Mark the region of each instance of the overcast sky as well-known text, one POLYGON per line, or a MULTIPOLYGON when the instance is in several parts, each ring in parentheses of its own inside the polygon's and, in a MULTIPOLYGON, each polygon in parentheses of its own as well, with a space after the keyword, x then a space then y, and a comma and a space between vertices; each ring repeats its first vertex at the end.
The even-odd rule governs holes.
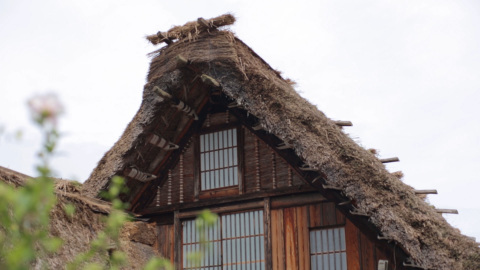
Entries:
POLYGON ((62 134, 59 156, 53 165, 60 177, 84 181, 105 152, 114 144, 139 107, 150 59, 145 54, 158 48, 145 41, 144 36, 202 17, 211 18, 232 11, 238 21, 231 29, 269 64, 297 83, 296 89, 333 120, 351 120, 355 125, 345 129, 364 148, 378 148, 381 158, 398 156, 401 162, 387 166, 390 171, 403 170, 405 182, 417 189, 438 189, 439 195, 429 195, 429 201, 438 208, 459 209, 460 215, 443 215, 464 233, 480 240, 480 206, 478 202, 480 151, 480 1, 413 0, 409 1, 340 1, 240 1, 233 0, 211 1, 152 1, 92 0, 72 1, 48 0, 39 1, 0 0, 0 131, 0 165, 29 174, 34 174, 35 153, 39 146, 40 135, 29 120, 26 102, 32 95, 52 92, 57 94, 67 110, 60 123, 62 134), (14 138, 18 129, 23 135, 20 141, 14 138))

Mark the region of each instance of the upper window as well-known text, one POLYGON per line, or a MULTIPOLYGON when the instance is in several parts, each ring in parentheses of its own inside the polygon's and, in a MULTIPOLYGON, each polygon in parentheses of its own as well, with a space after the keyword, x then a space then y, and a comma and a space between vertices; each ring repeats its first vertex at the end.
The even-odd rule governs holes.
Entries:
POLYGON ((238 186, 238 167, 237 144, 237 129, 231 129, 204 134, 200 135, 200 164, 201 186, 201 191, 234 186, 238 186))
POLYGON ((197 266, 187 258, 188 253, 201 250, 200 237, 195 225, 195 220, 187 220, 183 222, 182 242, 183 258, 183 269, 210 269, 214 270, 227 269, 231 269, 260 270, 265 269, 264 232, 264 225, 263 210, 252 211, 220 215, 220 217, 215 225, 209 228, 205 229, 204 236, 208 244, 207 250, 203 250, 202 258, 197 266))
POLYGON ((339 228, 317 229, 310 231, 310 247, 311 269, 314 270, 347 270, 346 255, 345 228, 341 227, 339 228))

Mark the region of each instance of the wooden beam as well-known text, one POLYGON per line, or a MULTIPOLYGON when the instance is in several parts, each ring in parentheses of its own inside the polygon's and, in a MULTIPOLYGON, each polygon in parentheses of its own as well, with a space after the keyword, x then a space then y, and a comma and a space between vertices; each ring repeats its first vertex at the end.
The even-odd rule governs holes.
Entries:
MULTIPOLYGON (((208 209, 214 213, 221 213, 239 211, 247 210, 257 208, 261 208, 265 205, 263 201, 251 201, 253 202, 249 202, 241 204, 228 205, 216 207, 212 207, 208 209)), ((204 211, 202 210, 191 210, 189 211, 181 212, 180 211, 178 215, 180 219, 194 217, 198 215, 204 211)))
POLYGON ((390 158, 380 159, 381 162, 384 163, 399 162, 400 161, 398 157, 392 157, 394 158, 390 158))
POLYGON ((289 187, 284 187, 262 192, 247 193, 235 197, 229 196, 231 197, 215 198, 192 202, 185 202, 182 204, 173 204, 168 206, 152 207, 143 210, 139 213, 143 216, 155 215, 172 212, 176 210, 188 209, 195 208, 206 208, 218 205, 234 203, 245 203, 249 201, 257 199, 261 199, 265 197, 274 197, 287 195, 294 194, 304 194, 305 192, 312 191, 318 192, 318 191, 309 186, 306 186, 293 189, 289 187))
POLYGON ((156 34, 159 39, 158 43, 164 42, 168 45, 172 44, 174 42, 170 39, 169 39, 167 34, 160 31, 158 31, 157 34, 156 34))
POLYGON ((176 68, 181 68, 186 66, 190 64, 190 61, 182 56, 183 55, 177 55, 175 58, 176 64, 176 68))
POLYGON ((152 134, 148 136, 147 142, 155 146, 167 151, 175 150, 179 148, 179 146, 173 143, 168 141, 161 137, 155 134, 152 134))
POLYGON ((325 197, 319 193, 307 193, 309 194, 291 195, 287 196, 275 197, 271 199, 271 208, 274 209, 290 207, 299 206, 309 204, 317 203, 326 201, 325 197))
POLYGON ((414 191, 416 195, 417 194, 438 194, 437 190, 435 189, 431 189, 427 190, 416 190, 414 191))
POLYGON ((232 102, 227 105, 228 108, 236 108, 241 106, 241 104, 240 104, 235 101, 232 102))
POLYGON ((347 126, 353 126, 352 122, 350 121, 334 121, 337 126, 342 126, 340 127, 347 126))
POLYGON ((293 149, 293 146, 288 143, 284 142, 283 142, 279 144, 275 147, 280 150, 289 149, 293 149))
POLYGON ((214 28, 213 25, 214 24, 211 24, 206 20, 203 18, 201 17, 197 19, 197 23, 202 26, 206 28, 214 28))
POLYGON ((158 177, 156 175, 144 172, 142 172, 139 170, 133 167, 128 167, 124 169, 123 174, 127 177, 137 180, 141 182, 149 182, 158 177))
POLYGON ((340 191, 343 189, 339 187, 337 187, 332 185, 322 184, 323 189, 328 189, 340 191))
POLYGON ((174 214, 174 263, 176 267, 180 267, 180 266, 182 262, 182 243, 181 245, 182 239, 182 225, 180 220, 179 211, 175 211, 174 214))
POLYGON ((436 209, 434 210, 438 213, 445 214, 458 214, 458 210, 454 209, 436 209))
POLYGON ((203 83, 204 83, 213 87, 220 87, 220 83, 215 79, 205 74, 202 74, 200 77, 203 83))
POLYGON ((270 197, 269 199, 268 197, 264 199, 264 229, 265 245, 264 247, 266 252, 265 253, 265 269, 272 269, 272 242, 271 221, 271 204, 270 197))

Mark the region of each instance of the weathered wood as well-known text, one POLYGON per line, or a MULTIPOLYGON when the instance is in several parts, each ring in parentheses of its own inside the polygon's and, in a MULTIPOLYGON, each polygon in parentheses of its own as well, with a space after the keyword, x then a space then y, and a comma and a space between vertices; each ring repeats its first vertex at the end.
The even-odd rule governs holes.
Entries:
POLYGON ((196 208, 202 208, 211 207, 217 205, 227 204, 232 203, 242 203, 253 200, 257 199, 261 199, 265 197, 273 197, 285 195, 290 194, 299 194, 307 192, 318 191, 309 186, 300 186, 294 189, 287 187, 279 188, 275 190, 270 190, 252 193, 247 193, 240 195, 232 197, 232 196, 227 197, 215 198, 205 200, 201 200, 193 202, 186 202, 182 204, 173 204, 169 206, 167 205, 159 207, 152 207, 141 210, 140 214, 145 217, 155 215, 171 212, 178 210, 196 208))
POLYGON ((173 42, 170 38, 169 39, 167 34, 160 31, 158 31, 156 35, 157 36, 159 40, 158 43, 164 42, 168 45, 172 44, 173 42))
POLYGON ((293 149, 293 146, 285 142, 283 142, 279 144, 275 147, 280 150, 289 149, 293 149))
POLYGON ((180 267, 182 262, 182 233, 182 225, 180 220, 179 211, 175 211, 174 214, 174 264, 178 267, 180 267))
POLYGON ((241 107, 241 104, 240 104, 235 101, 232 102, 227 105, 228 108, 234 108, 241 107))
POLYGON ((352 122, 350 121, 334 121, 337 126, 353 126, 352 122))
POLYGON ((190 64, 190 61, 182 56, 183 55, 177 55, 175 58, 176 64, 176 68, 181 68, 186 66, 190 64))
POLYGON ((271 217, 272 239, 272 263, 273 269, 280 270, 285 270, 285 251, 284 232, 283 209, 279 209, 277 210, 271 210, 271 217))
POLYGON ((346 200, 348 201, 344 201, 337 204, 340 206, 347 205, 352 203, 352 201, 350 200, 346 200))
POLYGON ((347 260, 347 269, 352 270, 360 270, 360 251, 359 236, 359 232, 356 226, 348 219, 346 220, 345 231, 346 246, 347 260))
POLYGON ((323 189, 328 189, 340 191, 342 190, 342 188, 331 185, 324 184, 322 185, 323 189))
POLYGON ((238 127, 237 129, 236 127, 237 137, 237 145, 238 145, 237 149, 238 171, 238 194, 244 194, 245 190, 246 190, 245 185, 245 158, 246 158, 244 153, 245 147, 245 143, 244 132, 243 127, 238 127))
POLYGON ((155 134, 150 134, 147 139, 147 142, 155 146, 167 151, 175 150, 179 148, 179 146, 173 143, 168 141, 161 137, 155 134))
POLYGON ((438 193, 436 189, 432 189, 428 190, 415 190, 415 194, 438 194, 438 193))
MULTIPOLYGON (((194 188, 194 201, 198 201, 201 187, 200 174, 201 176, 200 167, 200 163, 198 160, 194 160, 193 164, 194 168, 194 184, 193 182, 194 188)), ((200 148, 199 137, 200 136, 196 135, 193 141, 195 143, 193 144, 194 150, 194 159, 200 156, 200 148)))
POLYGON ((309 165, 305 164, 303 164, 297 168, 299 168, 299 170, 304 171, 317 171, 317 169, 309 167, 309 165))
POLYGON ((399 162, 400 161, 398 157, 392 157, 394 158, 390 158, 380 159, 381 162, 384 163, 399 162))
POLYGON ((285 243, 286 265, 286 269, 298 269, 298 262, 297 237, 295 227, 295 210, 297 209, 293 208, 284 208, 284 221, 285 243))
POLYGON ((236 187, 230 187, 228 188, 223 188, 210 190, 200 191, 198 198, 201 199, 207 199, 219 197, 231 196, 238 195, 239 193, 239 189, 236 187))
POLYGON ((213 25, 209 24, 209 22, 203 18, 201 17, 197 19, 197 23, 202 26, 206 28, 213 28, 213 25))
POLYGON ((172 95, 162 89, 157 86, 155 86, 153 87, 153 91, 155 91, 162 99, 166 100, 170 100, 174 97, 172 95))
POLYGON ((362 269, 375 269, 376 265, 375 264, 375 256, 374 251, 375 253, 375 247, 373 243, 368 239, 366 235, 361 232, 360 233, 360 248, 362 265, 362 269))
MULTIPOLYGON (((257 208, 261 208, 265 205, 263 201, 254 201, 252 202, 248 202, 241 204, 229 205, 209 208, 210 211, 214 213, 221 213, 238 211, 249 210, 257 208)), ((204 210, 190 210, 192 211, 179 212, 178 216, 183 219, 183 218, 187 218, 194 217, 200 214, 204 210)))
POLYGON ((332 202, 323 202, 325 203, 321 203, 323 216, 322 215, 323 221, 323 225, 326 226, 332 226, 337 225, 336 212, 335 204, 332 202))
POLYGON ((434 210, 438 213, 445 214, 458 214, 458 210, 454 209, 436 209, 434 210))
POLYGON ((288 196, 276 197, 272 198, 271 202, 271 206, 273 209, 290 207, 303 205, 317 203, 322 202, 326 200, 324 196, 323 196, 319 193, 310 193, 306 194, 294 195, 288 196))
POLYGON ((135 168, 132 167, 128 167, 123 170, 123 174, 127 177, 137 180, 141 182, 149 182, 157 178, 157 176, 153 174, 144 172, 142 172, 139 170, 135 168))
POLYGON ((272 242, 271 221, 271 206, 270 197, 269 199, 268 197, 264 199, 264 228, 265 242, 264 240, 265 246, 264 245, 265 251, 265 269, 272 269, 272 252, 271 254, 272 246, 272 242))
POLYGON ((310 232, 308 226, 308 207, 306 206, 296 207, 296 227, 298 243, 297 247, 298 251, 298 265, 300 270, 310 270, 310 232))
POLYGON ((353 209, 355 210, 351 210, 350 213, 350 214, 358 216, 370 217, 369 216, 367 213, 357 210, 359 209, 353 209))
POLYGON ((204 83, 213 87, 220 87, 220 83, 218 81, 211 77, 205 74, 202 74, 200 77, 203 83, 204 83))

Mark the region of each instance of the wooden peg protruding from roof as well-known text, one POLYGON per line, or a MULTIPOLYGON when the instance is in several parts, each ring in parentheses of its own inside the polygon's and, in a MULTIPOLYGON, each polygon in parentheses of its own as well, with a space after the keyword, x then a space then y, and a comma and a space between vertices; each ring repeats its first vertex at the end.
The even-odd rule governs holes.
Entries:
POLYGON ((381 162, 384 163, 399 162, 400 161, 398 157, 394 157, 392 158, 380 159, 381 162))
POLYGON ((155 86, 153 87, 153 91, 154 91, 164 100, 170 100, 174 97, 173 96, 157 86, 155 86))
POLYGON ((160 42, 164 42, 168 45, 169 45, 173 43, 173 41, 168 38, 168 34, 164 33, 160 31, 158 31, 156 35, 158 37, 159 41, 160 44, 160 42))
POLYGON ((311 168, 309 165, 305 164, 301 164, 303 165, 299 166, 299 170, 306 171, 317 171, 317 169, 311 168))
POLYGON ((347 126, 353 126, 352 122, 350 121, 334 121, 337 126, 342 126, 340 127, 347 126))
POLYGON ((190 64, 190 61, 181 55, 177 55, 175 58, 176 64, 176 68, 181 68, 186 66, 190 64))
POLYGON ((438 194, 437 190, 435 189, 431 189, 427 190, 417 190, 413 191, 416 192, 414 193, 419 195, 422 194, 438 194))
POLYGON ((454 209, 435 209, 436 212, 442 214, 458 214, 458 210, 454 209))
POLYGON ((179 146, 171 142, 170 142, 163 138, 155 134, 152 134, 148 137, 147 142, 162 149, 168 151, 174 150, 179 148, 179 146))
POLYGON ((235 101, 232 102, 227 105, 228 108, 234 108, 239 107, 242 105, 235 101))
POLYGON ((151 181, 156 178, 156 176, 152 174, 144 172, 142 172, 139 170, 133 167, 129 167, 124 169, 123 174, 128 177, 139 181, 142 182, 147 182, 151 181))
POLYGON ((278 144, 276 148, 280 150, 289 149, 293 149, 293 146, 290 144, 285 142, 281 142, 283 143, 278 144))
POLYGON ((214 28, 214 25, 210 23, 206 20, 203 18, 201 17, 197 19, 198 24, 206 28, 214 28))
POLYGON ((177 109, 182 111, 188 115, 190 117, 194 118, 194 120, 198 120, 198 117, 196 113, 193 108, 190 107, 182 101, 176 98, 162 89, 157 86, 154 86, 153 89, 162 99, 171 102, 171 106, 177 108, 177 109))
POLYGON ((208 85, 215 87, 220 87, 220 83, 218 81, 211 77, 205 74, 202 74, 200 78, 201 78, 202 82, 208 85))

